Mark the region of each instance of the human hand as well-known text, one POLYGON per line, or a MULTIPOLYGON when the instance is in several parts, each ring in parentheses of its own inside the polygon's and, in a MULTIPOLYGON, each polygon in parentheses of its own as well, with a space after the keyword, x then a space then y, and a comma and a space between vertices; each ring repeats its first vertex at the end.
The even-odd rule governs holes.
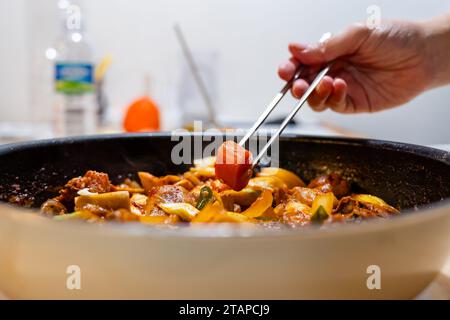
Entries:
POLYGON ((410 100, 425 90, 433 86, 433 76, 435 68, 430 57, 433 53, 430 47, 429 34, 425 24, 409 22, 391 21, 373 29, 367 27, 361 24, 355 24, 343 32, 330 38, 324 42, 309 46, 303 44, 293 43, 289 45, 289 50, 292 55, 291 59, 280 66, 278 72, 280 77, 286 81, 290 79, 299 65, 304 65, 308 67, 299 80, 295 81, 291 90, 294 97, 298 98, 302 96, 317 73, 327 62, 334 61, 333 65, 329 73, 316 88, 307 101, 315 111, 322 111, 329 107, 336 112, 345 113, 374 112, 400 105, 410 100))

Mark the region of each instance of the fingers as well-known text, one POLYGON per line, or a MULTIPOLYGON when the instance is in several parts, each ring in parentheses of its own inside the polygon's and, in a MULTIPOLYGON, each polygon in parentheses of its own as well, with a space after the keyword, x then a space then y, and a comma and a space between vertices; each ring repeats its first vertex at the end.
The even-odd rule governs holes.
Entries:
MULTIPOLYGON (((296 71, 300 64, 298 60, 297 60, 293 57, 292 56, 289 60, 281 64, 278 69, 278 73, 279 77, 286 81, 290 80, 294 75, 296 71)), ((298 44, 298 48, 306 48, 307 46, 308 45, 304 45, 298 44)))
POLYGON ((305 93, 309 86, 309 84, 303 79, 299 79, 295 81, 292 86, 291 92, 294 97, 298 99, 305 93))
MULTIPOLYGON (((296 80, 293 85, 291 91, 294 97, 299 98, 303 95, 308 88, 311 81, 317 74, 316 70, 321 69, 325 63, 336 60, 335 66, 342 62, 346 62, 344 58, 357 52, 361 45, 370 37, 370 30, 365 25, 359 24, 355 24, 346 30, 322 42, 312 45, 307 45, 296 43, 290 43, 289 48, 292 58, 287 62, 281 65, 278 71, 280 77, 286 81, 292 78, 299 65, 306 65, 305 73, 301 75, 302 79, 296 80)), ((355 106, 352 99, 348 95, 348 85, 343 79, 326 76, 317 87, 308 99, 310 106, 317 111, 322 111, 329 107, 336 112, 347 113, 354 111, 355 106)))
MULTIPOLYGON (((341 113, 347 113, 351 112, 348 105, 347 84, 343 79, 339 78, 334 79, 329 76, 325 76, 313 92, 308 99, 308 103, 313 110, 320 112, 330 108, 335 111, 341 113)), ((295 98, 300 98, 305 93, 309 86, 309 84, 303 79, 299 79, 294 82, 292 89, 292 93, 295 98)))
POLYGON ((323 64, 331 61, 343 56, 349 55, 355 53, 362 43, 368 36, 370 34, 370 30, 365 26, 361 24, 355 24, 339 34, 333 36, 327 40, 310 46, 306 46, 299 44, 293 43, 289 45, 289 51, 291 52, 292 56, 303 64, 310 65, 323 64))
POLYGON ((326 75, 322 80, 317 86, 308 99, 309 104, 314 110, 319 112, 324 111, 327 107, 327 100, 332 96, 334 89, 334 85, 333 87, 334 82, 332 78, 326 75))
POLYGON ((290 58, 290 59, 279 66, 278 73, 279 77, 286 81, 290 80, 294 75, 296 70, 299 66, 299 62, 293 58, 290 58))
POLYGON ((345 113, 347 108, 346 102, 347 90, 347 84, 343 79, 337 78, 333 80, 333 93, 329 98, 327 102, 327 105, 333 110, 340 113, 345 113))

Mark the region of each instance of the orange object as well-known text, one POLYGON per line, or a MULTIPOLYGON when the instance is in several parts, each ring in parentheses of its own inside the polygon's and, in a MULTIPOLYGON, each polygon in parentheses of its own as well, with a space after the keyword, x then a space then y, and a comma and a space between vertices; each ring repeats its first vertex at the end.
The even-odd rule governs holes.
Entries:
POLYGON ((252 155, 249 151, 232 141, 226 141, 219 147, 216 158, 215 171, 216 178, 222 179, 228 186, 237 191, 243 189, 248 183, 252 175, 252 155))
POLYGON ((155 131, 160 131, 160 116, 159 109, 157 105, 152 99, 147 96, 144 96, 134 101, 130 106, 129 106, 125 115, 124 122, 123 126, 125 131, 130 132, 155 131))
POLYGON ((258 217, 262 215, 266 212, 267 209, 271 208, 273 201, 273 197, 272 192, 266 189, 264 189, 260 197, 258 197, 256 201, 253 202, 249 208, 242 212, 242 214, 250 218, 254 218, 258 217))

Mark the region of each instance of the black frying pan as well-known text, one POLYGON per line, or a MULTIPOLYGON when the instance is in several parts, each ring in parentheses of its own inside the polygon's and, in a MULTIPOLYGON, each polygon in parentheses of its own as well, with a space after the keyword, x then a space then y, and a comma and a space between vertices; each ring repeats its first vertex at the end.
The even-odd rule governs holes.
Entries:
MULTIPOLYGON (((297 135, 284 135, 280 141, 280 166, 293 171, 307 181, 322 173, 337 171, 352 182, 352 187, 355 192, 365 192, 376 195, 397 207, 403 209, 426 205, 450 197, 450 153, 430 148, 400 143, 372 140, 340 138, 304 137, 297 135)), ((133 175, 140 170, 148 171, 158 175, 184 171, 189 165, 174 165, 170 160, 171 149, 177 142, 171 140, 169 134, 144 134, 122 135, 105 135, 30 142, 0 146, 0 199, 6 201, 16 194, 33 199, 32 206, 37 207, 46 199, 56 194, 56 189, 72 177, 81 175, 89 169, 107 172, 115 183, 129 175, 133 175)))

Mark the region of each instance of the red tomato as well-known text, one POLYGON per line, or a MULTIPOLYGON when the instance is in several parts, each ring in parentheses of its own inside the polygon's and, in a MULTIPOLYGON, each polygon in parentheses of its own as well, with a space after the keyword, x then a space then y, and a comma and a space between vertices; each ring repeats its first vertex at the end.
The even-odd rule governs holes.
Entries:
POLYGON ((216 157, 215 172, 216 178, 223 180, 228 186, 237 191, 238 191, 246 187, 252 175, 252 155, 249 151, 232 141, 226 141, 218 149, 216 157))

